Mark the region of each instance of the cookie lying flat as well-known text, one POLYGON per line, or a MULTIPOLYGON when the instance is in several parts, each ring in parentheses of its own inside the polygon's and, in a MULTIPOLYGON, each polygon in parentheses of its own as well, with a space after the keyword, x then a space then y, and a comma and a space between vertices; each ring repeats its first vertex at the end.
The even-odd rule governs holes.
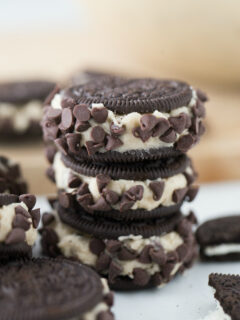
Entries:
POLYGON ((45 141, 55 141, 56 146, 63 152, 79 160, 92 160, 102 162, 132 162, 171 156, 187 151, 197 142, 204 131, 202 120, 205 115, 205 110, 203 104, 207 98, 203 93, 197 92, 184 82, 176 81, 149 79, 127 79, 110 76, 99 79, 95 79, 85 84, 62 90, 55 94, 53 98, 47 100, 42 124, 45 141))
POLYGON ((210 274, 209 279, 209 285, 215 289, 215 292, 214 296, 219 304, 218 310, 213 314, 217 316, 214 319, 213 315, 210 315, 203 320, 209 319, 224 320, 240 320, 240 275, 230 275, 218 274, 214 274, 210 274))
POLYGON ((198 188, 192 184, 195 181, 196 175, 189 159, 184 155, 175 158, 158 160, 146 163, 122 164, 102 164, 80 163, 65 156, 59 152, 55 154, 52 165, 47 172, 50 178, 55 181, 59 192, 59 200, 62 205, 67 208, 72 207, 78 208, 79 206, 90 212, 99 216, 103 216, 118 219, 127 219, 129 220, 138 219, 160 217, 170 215, 178 210, 184 200, 192 201, 196 196, 198 188))
POLYGON ((9 194, 0 194, 0 263, 25 257, 29 258, 32 254, 32 248, 37 238, 37 229, 40 219, 40 209, 33 209, 37 200, 34 195, 26 194, 20 196, 9 194))
POLYGON ((59 207, 58 214, 55 213, 51 214, 47 213, 43 215, 42 244, 44 254, 54 256, 62 255, 68 258, 74 258, 96 269, 100 274, 108 279, 110 287, 120 290, 133 290, 157 286, 164 284, 171 280, 178 272, 190 267, 196 255, 196 244, 192 230, 192 223, 191 218, 184 217, 179 213, 169 219, 152 220, 130 223, 117 222, 109 219, 95 218, 83 212, 77 212, 59 207))
POLYGON ((39 124, 42 117, 42 105, 44 100, 53 89, 55 85, 54 83, 46 81, 26 81, 22 82, 13 82, 0 84, 0 139, 2 142, 21 137, 31 138, 34 136, 41 136, 41 129, 39 124))
POLYGON ((201 257, 206 260, 214 260, 218 261, 233 260, 240 260, 240 216, 228 216, 226 217, 210 220, 202 224, 198 229, 196 233, 196 237, 199 244, 200 248, 201 257))
POLYGON ((22 176, 20 166, 16 163, 13 162, 7 158, 3 156, 0 156, 0 193, 7 193, 19 195, 27 192, 27 185, 22 176))
POLYGON ((0 307, 1 309, 0 320, 4 320, 8 319, 15 320, 63 320, 67 319, 86 320, 113 320, 114 317, 110 310, 113 300, 113 296, 104 280, 101 281, 100 277, 92 270, 76 262, 59 259, 35 259, 30 261, 19 262, 0 268, 0 307))

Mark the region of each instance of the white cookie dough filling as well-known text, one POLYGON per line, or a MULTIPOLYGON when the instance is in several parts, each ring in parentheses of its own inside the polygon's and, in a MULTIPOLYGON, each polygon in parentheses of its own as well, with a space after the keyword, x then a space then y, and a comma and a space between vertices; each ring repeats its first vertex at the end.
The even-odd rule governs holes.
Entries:
POLYGON ((20 106, 9 103, 0 103, 0 119, 9 119, 13 123, 13 127, 16 131, 20 132, 24 132, 28 128, 30 123, 33 121, 40 122, 41 119, 43 114, 42 102, 41 102, 37 100, 34 100, 20 106))
MULTIPOLYGON (((14 203, 0 207, 0 242, 4 242, 12 229, 12 223, 15 216, 15 208, 18 206, 22 206, 25 210, 29 211, 25 203, 21 202, 22 203, 14 203)), ((33 226, 31 217, 27 220, 30 222, 30 226, 28 230, 25 233, 25 239, 26 243, 30 246, 33 246, 37 238, 37 231, 33 226)))
MULTIPOLYGON (((115 191, 118 195, 122 195, 126 191, 132 187, 137 185, 141 185, 144 190, 142 199, 135 202, 131 210, 140 209, 152 210, 160 206, 168 206, 175 205, 172 199, 173 193, 175 190, 187 187, 187 179, 183 173, 179 173, 171 177, 162 179, 160 178, 153 180, 137 181, 121 179, 117 180, 111 180, 107 187, 110 190, 115 191), (153 193, 149 185, 153 181, 164 181, 164 190, 162 195, 159 200, 153 200, 153 193)), ((61 154, 59 151, 55 156, 53 166, 55 173, 55 178, 56 184, 58 189, 62 189, 70 193, 71 193, 77 190, 68 187, 68 183, 69 179, 72 174, 79 177, 82 182, 87 182, 89 190, 95 202, 101 197, 97 185, 97 181, 96 177, 89 177, 75 172, 65 166, 61 159, 61 154)), ((193 173, 190 165, 185 171, 189 174, 193 173)), ((112 207, 117 210, 119 209, 119 204, 117 204, 112 207)))
MULTIPOLYGON (((107 134, 110 134, 110 127, 111 123, 113 123, 120 127, 124 127, 125 129, 124 133, 120 137, 123 144, 114 150, 119 152, 123 152, 131 150, 142 150, 140 149, 149 150, 154 148, 171 147, 176 142, 184 135, 188 134, 188 129, 185 129, 182 133, 177 135, 175 142, 171 143, 167 143, 160 140, 159 137, 150 137, 147 141, 143 142, 140 138, 135 137, 132 132, 136 127, 140 126, 140 120, 143 114, 136 112, 132 112, 128 114, 124 115, 119 115, 108 109, 108 116, 105 122, 101 124, 97 123, 94 119, 90 118, 89 122, 91 126, 87 131, 81 132, 81 146, 85 145, 87 141, 92 140, 91 135, 91 131, 94 126, 101 126, 107 134)), ((192 107, 196 105, 197 97, 196 91, 192 88, 192 96, 191 100, 187 106, 183 106, 175 109, 168 113, 163 113, 156 110, 151 114, 157 118, 161 118, 168 119, 173 116, 177 116, 184 113, 191 117, 193 116, 192 111, 192 107)), ((61 102, 62 98, 61 93, 57 93, 54 97, 51 102, 51 106, 55 109, 61 109, 61 102)), ((105 106, 101 103, 99 104, 93 104, 89 107, 89 111, 90 110, 95 107, 100 108, 105 106)), ((102 152, 107 151, 103 148, 102 148, 97 151, 102 152)))

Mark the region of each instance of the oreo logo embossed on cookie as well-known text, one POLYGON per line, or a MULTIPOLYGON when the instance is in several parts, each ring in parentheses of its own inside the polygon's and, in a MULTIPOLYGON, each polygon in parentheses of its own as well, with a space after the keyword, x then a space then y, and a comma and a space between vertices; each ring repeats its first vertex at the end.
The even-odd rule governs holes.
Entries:
POLYGON ((187 84, 180 81, 149 79, 129 79, 111 76, 97 77, 84 84, 61 90, 46 104, 44 117, 42 123, 45 141, 54 141, 57 147, 66 154, 79 160, 90 160, 105 162, 131 162, 155 159, 172 156, 187 152, 193 145, 197 143, 204 131, 202 120, 206 114, 203 104, 206 100, 187 84), (57 110, 62 117, 51 118, 52 113, 57 110))

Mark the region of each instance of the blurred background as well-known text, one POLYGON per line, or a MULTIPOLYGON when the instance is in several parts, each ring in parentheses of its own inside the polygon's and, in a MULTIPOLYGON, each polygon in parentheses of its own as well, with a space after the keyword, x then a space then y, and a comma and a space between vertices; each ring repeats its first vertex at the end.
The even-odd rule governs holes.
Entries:
MULTIPOLYGON (((207 132, 199 145, 191 152, 199 172, 200 182, 240 179, 240 18, 240 2, 236 0, 180 0, 118 0, 43 0, 39 1, 27 0, 0 0, 0 82, 8 80, 42 78, 61 82, 66 81, 77 71, 88 69, 119 73, 126 75, 163 77, 183 79, 206 92, 210 100, 207 104, 207 132)), ((26 144, 22 141, 11 145, 0 146, 1 152, 22 163, 26 178, 30 180, 32 192, 46 193, 54 189, 44 177, 44 171, 47 166, 43 154, 41 143, 26 144)))

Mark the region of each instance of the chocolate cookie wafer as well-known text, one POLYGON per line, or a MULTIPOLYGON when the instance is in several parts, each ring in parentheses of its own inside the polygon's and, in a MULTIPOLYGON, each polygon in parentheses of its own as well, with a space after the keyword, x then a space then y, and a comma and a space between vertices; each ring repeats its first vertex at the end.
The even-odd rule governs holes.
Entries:
POLYGON ((234 216, 228 216, 207 221, 201 225, 199 227, 196 233, 197 240, 200 246, 200 251, 202 259, 206 260, 215 261, 225 261, 240 260, 240 218, 239 214, 234 216))
POLYGON ((40 209, 34 209, 36 201, 35 195, 25 194, 19 196, 11 194, 0 194, 0 259, 0 263, 6 262, 10 260, 15 260, 21 258, 30 258, 32 253, 32 248, 37 238, 37 229, 40 219, 40 209))
POLYGON ((92 214, 118 219, 132 220, 167 216, 172 214, 179 209, 184 200, 192 201, 197 194, 198 188, 193 185, 196 175, 189 159, 184 155, 174 158, 157 160, 145 163, 112 164, 95 164, 78 162, 57 152, 54 157, 50 153, 48 158, 52 161, 52 165, 47 171, 49 178, 55 182, 59 192, 59 202, 66 208, 72 207, 77 209, 81 207, 92 214))
POLYGON ((78 160, 92 160, 98 162, 131 162, 156 159, 173 156, 186 152, 197 143, 204 130, 202 120, 205 115, 204 103, 207 99, 203 93, 195 90, 186 83, 179 81, 148 79, 129 79, 110 76, 92 80, 84 84, 61 90, 55 94, 53 98, 47 100, 42 124, 45 141, 54 141, 57 147, 64 153, 78 160))
POLYGON ((62 259, 51 259, 43 258, 33 260, 16 262, 0 268, 0 306, 1 310, 0 317, 1 320, 11 319, 12 320, 64 320, 68 319, 85 320, 115 320, 110 308, 113 302, 113 295, 110 291, 105 280, 101 280, 99 276, 91 269, 76 262, 62 259))
POLYGON ((43 109, 42 105, 44 100, 53 89, 55 85, 54 83, 47 81, 25 81, 21 82, 0 83, 0 141, 5 142, 13 139, 25 137, 31 139, 36 136, 41 137, 41 133, 40 122, 42 117, 43 109))
POLYGON ((218 309, 203 320, 211 319, 240 320, 240 275, 221 274, 213 273, 209 277, 209 284, 215 291, 214 296, 217 302, 218 309))
POLYGON ((185 217, 178 213, 167 219, 149 220, 129 223, 117 222, 113 220, 102 218, 95 218, 82 211, 68 210, 58 206, 58 213, 46 213, 43 215, 42 244, 44 254, 52 256, 57 256, 62 255, 68 258, 74 258, 91 267, 97 270, 100 274, 108 279, 110 287, 120 290, 133 290, 162 285, 171 280, 176 273, 190 267, 196 255, 196 245, 192 229, 193 215, 185 217))
POLYGON ((27 185, 22 176, 20 166, 16 163, 13 162, 7 158, 3 156, 0 156, 0 193, 7 193, 19 195, 27 192, 27 185))

